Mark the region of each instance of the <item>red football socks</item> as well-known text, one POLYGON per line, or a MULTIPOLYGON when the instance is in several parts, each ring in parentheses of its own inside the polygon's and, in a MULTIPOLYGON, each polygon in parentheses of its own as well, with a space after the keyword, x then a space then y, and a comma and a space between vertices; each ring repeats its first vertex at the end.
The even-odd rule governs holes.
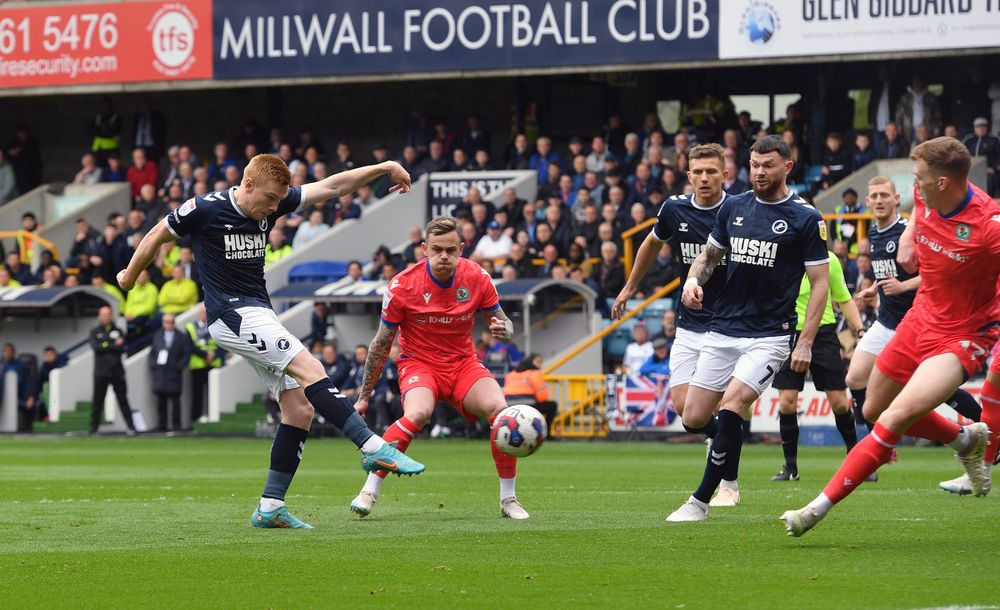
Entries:
POLYGON ((1000 388, 986 381, 982 387, 980 395, 982 410, 981 421, 987 425, 991 432, 984 460, 987 465, 995 462, 1000 442, 1000 388))
MULTIPOLYGON (((499 450, 492 441, 489 443, 491 452, 498 474, 501 479, 510 479, 516 477, 517 458, 509 455, 499 450)), ((490 419, 489 423, 492 428, 493 419, 490 419)))
POLYGON ((918 420, 905 431, 906 435, 923 438, 939 442, 946 445, 950 444, 958 437, 960 430, 960 426, 944 417, 934 411, 931 411, 918 420))
POLYGON ((843 499, 884 463, 888 460, 893 449, 901 437, 877 422, 870 433, 851 450, 838 470, 823 490, 824 495, 835 504, 843 499))

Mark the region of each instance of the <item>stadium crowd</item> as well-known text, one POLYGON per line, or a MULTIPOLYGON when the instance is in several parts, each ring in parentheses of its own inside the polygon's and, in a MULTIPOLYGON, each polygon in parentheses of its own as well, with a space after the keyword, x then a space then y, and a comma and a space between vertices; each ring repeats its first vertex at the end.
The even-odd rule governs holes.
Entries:
MULTIPOLYGON (((56 244, 68 255, 60 262, 48 251, 32 262, 32 235, 42 229, 32 213, 24 214, 18 243, 6 244, 5 264, 0 267, 0 287, 91 284, 113 295, 125 320, 130 353, 138 349, 161 324, 162 314, 179 315, 197 304, 202 296, 191 245, 183 239, 165 244, 133 290, 123 295, 115 279, 146 232, 190 197, 235 186, 250 159, 261 152, 277 155, 287 163, 295 187, 359 165, 397 158, 415 180, 427 172, 512 169, 536 171, 538 190, 534 200, 520 199, 512 188, 504 191, 500 200, 489 201, 474 187, 454 213, 460 220, 466 255, 499 279, 546 277, 584 282, 599 293, 598 305, 603 313, 625 283, 624 240, 637 248, 650 229, 634 229, 655 216, 663 199, 692 192, 686 173, 688 150, 699 143, 721 143, 730 175, 723 188, 730 194, 748 189, 747 169, 750 145, 761 135, 778 132, 790 146, 795 166, 788 183, 807 199, 877 159, 907 158, 913 146, 941 134, 961 138, 972 155, 986 157, 989 194, 997 197, 1000 148, 996 102, 991 117, 990 96, 1000 99, 1000 87, 983 85, 979 101, 949 112, 918 75, 905 87, 881 70, 881 82, 872 89, 867 115, 871 129, 854 130, 855 102, 842 91, 836 94, 822 76, 798 101, 788 106, 784 117, 767 126, 747 112, 738 112, 728 98, 709 95, 683 104, 679 127, 664 128, 656 112, 640 117, 609 116, 604 125, 581 126, 577 135, 557 143, 524 115, 512 125, 510 141, 499 145, 477 114, 468 115, 456 132, 457 121, 413 111, 407 130, 393 148, 377 143, 367 154, 357 155, 347 140, 328 147, 311 127, 292 137, 279 127, 267 129, 251 119, 235 137, 220 139, 211 151, 195 151, 180 138, 168 143, 165 118, 146 101, 133 119, 129 137, 111 98, 104 98, 89 127, 91 140, 81 156, 79 172, 64 178, 75 183, 128 182, 132 205, 109 216, 101 228, 77 218, 75 239, 69 244, 56 244)), ((384 177, 354 193, 281 218, 270 233, 264 262, 272 265, 344 220, 362 217, 365 208, 388 193, 389 181, 384 177)), ((0 152, 0 204, 39 185, 42 179, 42 145, 27 127, 20 127, 0 152)), ((410 245, 397 254, 382 246, 374 253, 369 275, 360 261, 350 261, 346 272, 354 279, 387 279, 423 258, 420 227, 410 228, 410 245)), ((842 259, 852 288, 861 287, 872 277, 864 240, 858 240, 857 222, 844 221, 833 224, 833 251, 842 259)), ((309 343, 347 389, 363 369, 364 356, 359 345, 349 363, 328 338, 318 306, 309 343)), ((636 296, 647 296, 678 276, 677 255, 665 244, 636 296)), ((477 344, 483 359, 505 372, 519 366, 524 354, 493 339, 477 344)), ((398 382, 393 386, 388 365, 382 394, 389 409, 398 408, 398 382)), ((840 212, 866 212, 862 197, 847 188, 840 212)), ((658 358, 651 341, 642 340, 647 360, 658 358)))

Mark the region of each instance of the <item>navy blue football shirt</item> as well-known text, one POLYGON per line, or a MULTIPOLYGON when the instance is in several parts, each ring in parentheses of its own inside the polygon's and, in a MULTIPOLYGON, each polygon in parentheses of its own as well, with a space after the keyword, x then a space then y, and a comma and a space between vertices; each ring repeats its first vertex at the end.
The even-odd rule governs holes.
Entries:
POLYGON ((302 188, 290 188, 287 195, 279 204, 276 212, 259 222, 247 216, 236 204, 234 187, 226 191, 209 193, 190 199, 168 215, 164 221, 169 231, 176 237, 191 236, 196 262, 204 290, 206 310, 209 323, 217 319, 226 311, 248 306, 271 307, 264 278, 264 256, 269 233, 278 217, 298 209, 304 200, 302 188))
POLYGON ((764 202, 750 192, 728 197, 721 207, 709 240, 714 246, 727 250, 727 264, 725 285, 716 303, 711 329, 724 335, 736 337, 766 337, 792 334, 797 322, 795 306, 805 266, 828 263, 827 230, 821 215, 810 205, 793 192, 778 202, 764 202))
MULTIPOLYGON (((715 225, 716 217, 726 197, 724 191, 719 201, 708 207, 701 207, 693 202, 694 195, 675 195, 664 201, 657 215, 657 222, 654 226, 653 233, 656 238, 664 242, 674 239, 674 251, 680 262, 680 275, 682 280, 687 277, 691 265, 700 253, 705 249, 709 235, 715 225)), ((680 303, 677 309, 678 316, 677 326, 693 332, 707 332, 710 327, 716 301, 723 288, 725 281, 725 271, 720 264, 714 271, 708 282, 703 286, 704 296, 701 310, 693 310, 680 303)))
MULTIPOLYGON (((907 219, 897 215, 896 221, 885 229, 879 230, 875 224, 868 235, 871 247, 870 256, 876 281, 895 277, 900 281, 905 281, 917 275, 909 273, 896 264, 896 258, 900 238, 907 225, 907 219)), ((879 310, 877 320, 888 329, 895 329, 912 305, 916 294, 916 290, 890 296, 880 287, 878 291, 880 299, 879 310)))

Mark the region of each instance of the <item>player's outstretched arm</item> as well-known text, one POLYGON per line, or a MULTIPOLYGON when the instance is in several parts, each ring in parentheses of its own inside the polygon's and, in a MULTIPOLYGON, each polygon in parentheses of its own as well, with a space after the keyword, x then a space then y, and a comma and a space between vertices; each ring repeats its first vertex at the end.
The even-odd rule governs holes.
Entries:
POLYGON ((326 201, 355 191, 379 177, 387 174, 394 185, 390 188, 388 192, 408 193, 411 185, 410 176, 400 164, 394 161, 386 161, 381 163, 356 168, 335 174, 317 182, 306 185, 305 190, 305 206, 326 201))
POLYGON ((816 335, 818 331, 829 296, 829 263, 809 265, 805 268, 810 284, 810 297, 808 301, 804 323, 791 356, 791 369, 797 372, 805 372, 811 363, 812 347, 816 335))
POLYGON ((620 318, 624 312, 626 303, 637 291, 639 283, 646 274, 654 262, 663 244, 651 231, 646 237, 637 251, 633 267, 626 283, 614 302, 611 312, 612 319, 620 318))
POLYGON ((493 337, 504 342, 510 342, 513 338, 513 323, 501 308, 483 314, 487 317, 490 331, 493 337))
POLYGON ((716 245, 710 238, 705 249, 701 252, 692 264, 682 292, 682 301, 685 306, 694 309, 700 309, 702 305, 703 293, 702 286, 707 283, 715 269, 726 254, 726 250, 716 245))
POLYGON ((370 344, 365 364, 362 385, 354 408, 363 416, 367 409, 370 396, 382 373, 385 363, 390 351, 398 329, 397 327, 388 325, 384 322, 380 322, 377 332, 370 344))
POLYGON ((116 277, 121 289, 127 291, 133 287, 139 274, 149 266, 162 244, 177 239, 168 229, 165 220, 154 226, 139 243, 126 269, 119 271, 116 277))

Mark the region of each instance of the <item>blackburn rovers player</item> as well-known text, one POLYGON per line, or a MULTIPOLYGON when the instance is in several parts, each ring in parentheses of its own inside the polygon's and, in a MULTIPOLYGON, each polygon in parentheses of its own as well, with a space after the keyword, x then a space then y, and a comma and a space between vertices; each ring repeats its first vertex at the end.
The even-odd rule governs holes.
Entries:
MULTIPOLYGON (((877 293, 879 302, 878 316, 876 321, 858 343, 852 356, 847 375, 847 383, 853 397, 856 411, 864 413, 867 383, 877 357, 895 333, 896 328, 912 305, 920 282, 920 276, 905 269, 897 263, 900 239, 909 222, 898 211, 900 197, 891 178, 877 175, 869 181, 866 201, 874 216, 874 226, 868 235, 871 246, 870 256, 876 283, 871 287, 854 296, 859 302, 877 293)), ((981 410, 974 397, 960 388, 945 402, 962 415, 974 421, 979 421, 981 410)), ((941 488, 958 493, 970 493, 967 475, 941 483, 941 488)), ((872 423, 865 418, 865 423, 871 431, 872 423)), ((877 480, 876 472, 869 479, 877 480)))
MULTIPOLYGON (((704 249, 720 208, 727 197, 722 185, 729 176, 722 147, 717 144, 706 144, 693 147, 689 153, 688 179, 695 188, 694 194, 673 196, 662 203, 653 229, 640 246, 630 275, 612 307, 612 318, 619 318, 625 310, 627 302, 636 293, 639 283, 651 267, 664 243, 673 239, 675 252, 680 252, 680 274, 686 277, 693 262, 704 249)), ((712 318, 715 303, 725 281, 725 266, 718 266, 703 287, 704 297, 700 308, 694 310, 680 303, 678 307, 677 332, 670 353, 670 374, 669 383, 672 403, 678 414, 683 415, 688 388, 712 318)), ((740 500, 735 471, 724 474, 719 493, 710 501, 710 506, 735 506, 740 500)), ((711 417, 703 427, 695 428, 684 425, 688 432, 714 438, 717 428, 717 418, 711 417)))
MULTIPOLYGON (((780 517, 789 536, 800 536, 811 529, 885 461, 904 433, 949 444, 966 470, 973 495, 985 495, 990 489, 990 469, 982 462, 991 433, 986 423, 958 426, 933 410, 983 365, 1000 332, 1000 295, 996 292, 1000 270, 1000 213, 986 193, 967 182, 971 158, 966 148, 955 138, 939 137, 921 144, 911 152, 915 177, 915 201, 913 217, 900 238, 897 260, 907 267, 919 262, 921 282, 912 306, 879 356, 869 379, 865 417, 876 419, 872 432, 852 450, 819 496, 802 509, 787 511, 780 517)), ((996 415, 994 402, 984 401, 983 420, 993 421, 996 415)))
MULTIPOLYGON (((355 408, 363 414, 398 331, 401 354, 397 360, 404 415, 386 430, 385 439, 404 451, 427 423, 438 401, 448 401, 470 422, 482 417, 491 422, 506 406, 505 397, 496 379, 477 358, 472 339, 472 331, 477 315, 483 315, 493 336, 504 341, 512 340, 514 326, 500 307, 498 295, 488 273, 478 265, 461 256, 463 245, 456 220, 449 217, 437 217, 426 226, 424 246, 428 258, 393 278, 384 295, 380 325, 368 351, 362 386, 355 408)), ((493 443, 489 443, 500 482, 500 510, 503 518, 526 519, 530 516, 519 502, 515 493, 517 459, 498 450, 493 443)), ((380 495, 384 473, 370 473, 360 493, 351 504, 351 510, 363 518, 369 514, 380 495)))
POLYGON ((774 375, 791 352, 791 368, 803 372, 811 363, 812 347, 828 297, 829 275, 826 226, 820 214, 786 186, 786 177, 793 167, 788 146, 778 135, 758 139, 751 149, 750 168, 753 191, 728 198, 720 210, 706 247, 691 266, 681 299, 687 307, 698 309, 704 300, 704 287, 721 261, 726 257, 726 282, 716 302, 714 315, 688 391, 683 417, 685 426, 697 429, 707 424, 718 404, 718 429, 711 447, 701 485, 685 503, 666 518, 669 522, 705 521, 708 502, 727 473, 737 473, 743 437, 742 420, 749 415, 749 407, 771 383, 774 375), (803 273, 807 274, 811 288, 803 327, 792 350, 792 337, 797 321, 795 306, 803 273))
POLYGON ((274 155, 256 155, 247 166, 239 185, 226 191, 210 193, 187 200, 142 239, 126 269, 118 273, 118 282, 125 291, 132 288, 139 273, 149 265, 162 243, 190 235, 204 289, 210 334, 221 347, 246 358, 271 393, 277 398, 283 415, 271 449, 271 461, 260 503, 250 520, 255 527, 311 528, 288 511, 283 500, 298 466, 315 411, 342 430, 361 450, 364 470, 384 469, 399 474, 421 473, 423 465, 408 458, 372 432, 347 399, 331 383, 321 363, 280 322, 270 304, 263 273, 264 253, 268 235, 279 216, 352 192, 384 174, 394 183, 392 190, 404 193, 410 189, 410 176, 394 161, 353 169, 298 188, 289 188, 291 175, 283 161, 274 155))

